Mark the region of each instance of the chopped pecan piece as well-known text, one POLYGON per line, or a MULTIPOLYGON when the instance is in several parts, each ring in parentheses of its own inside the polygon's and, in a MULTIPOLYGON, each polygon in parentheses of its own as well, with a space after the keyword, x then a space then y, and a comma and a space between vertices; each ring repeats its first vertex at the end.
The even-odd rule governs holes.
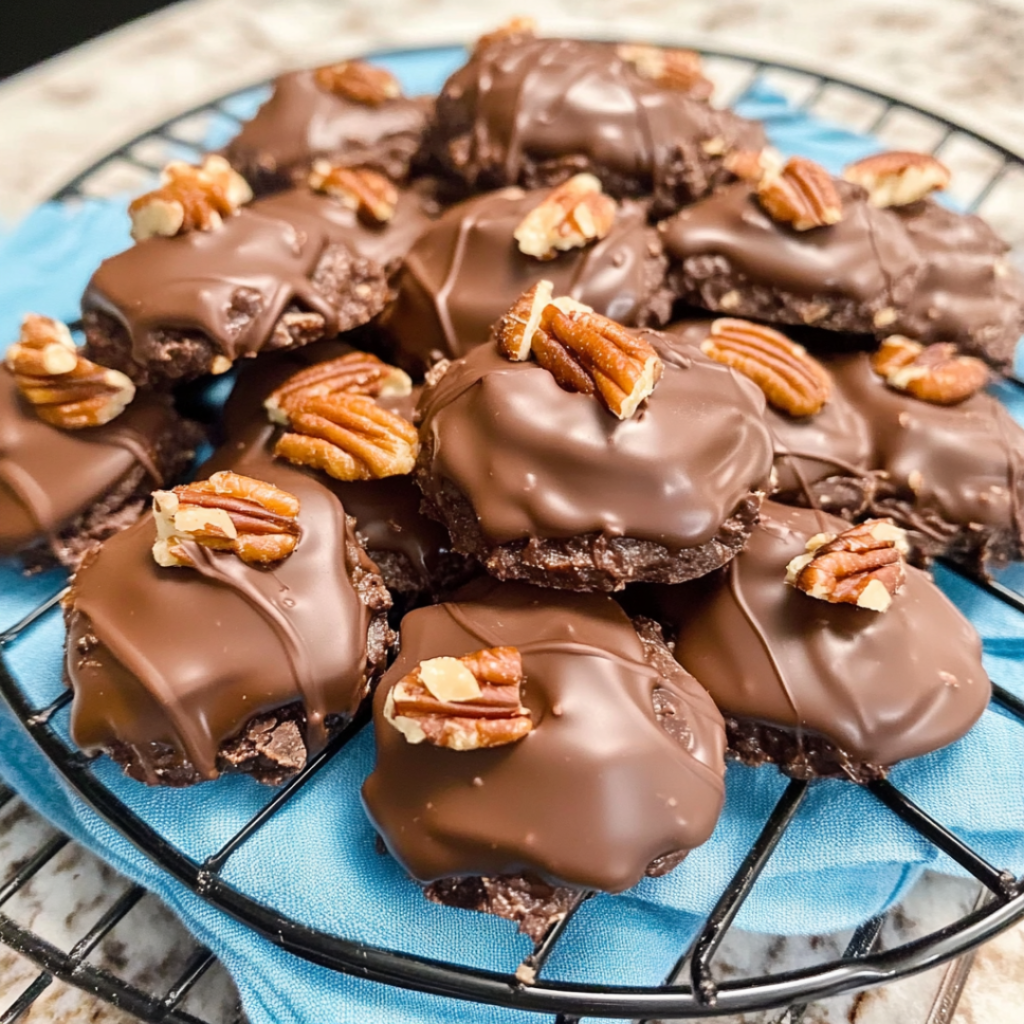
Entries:
POLYGON ((530 38, 536 35, 537 24, 534 18, 527 16, 513 16, 496 29, 479 37, 474 47, 474 55, 479 53, 495 43, 507 39, 518 38, 530 38))
POLYGON ((237 213, 240 207, 252 199, 252 192, 248 184, 221 156, 213 155, 204 158, 202 165, 197 167, 176 161, 167 165, 161 176, 161 187, 134 200, 128 208, 132 223, 131 235, 136 242, 155 235, 172 236, 193 230, 209 231, 221 226, 224 217, 237 213))
POLYGON ((5 365, 12 374, 20 393, 33 407, 39 418, 52 425, 67 430, 75 430, 103 425, 116 418, 135 397, 135 385, 124 373, 94 364, 79 353, 68 328, 63 322, 35 314, 27 314, 23 320, 18 341, 9 348, 5 357, 5 365))
POLYGON ((616 47, 616 53, 621 59, 634 66, 641 76, 651 80, 663 88, 683 91, 703 100, 709 98, 713 91, 713 84, 703 73, 701 57, 697 52, 685 49, 667 48, 642 44, 621 44, 616 47))
POLYGON ((980 359, 959 354, 955 344, 946 343, 924 346, 901 335, 892 335, 884 340, 872 357, 872 368, 894 389, 906 392, 919 399, 938 405, 952 405, 964 400, 981 390, 988 382, 990 375, 987 367, 980 359))
POLYGON ((367 480, 407 474, 413 469, 419 449, 418 431, 407 420, 381 407, 369 396, 338 391, 323 395, 304 396, 284 406, 290 430, 276 442, 274 454, 291 462, 321 470, 336 479, 344 481, 367 480))
POLYGON ((281 561, 292 553, 299 539, 300 530, 298 519, 300 504, 296 497, 264 481, 222 470, 206 480, 178 486, 169 491, 155 491, 153 508, 157 529, 157 539, 153 548, 154 560, 162 567, 193 566, 194 562, 185 545, 187 541, 212 549, 232 551, 247 565, 265 565, 281 561))
POLYGON ((772 147, 766 147, 761 150, 734 150, 723 156, 723 167, 737 177, 756 185, 764 176, 780 174, 783 164, 780 154, 772 147))
POLYGON ((887 519, 870 519, 839 534, 824 533, 815 535, 808 540, 805 553, 791 560, 787 567, 786 582, 812 597, 832 603, 846 603, 878 612, 885 612, 905 582, 904 556, 909 551, 905 532, 887 519))
POLYGON ((592 241, 606 236, 614 223, 617 205, 612 198, 603 194, 600 181, 593 175, 584 173, 576 175, 551 191, 547 197, 525 216, 515 230, 514 236, 521 252, 541 260, 553 259, 558 252, 582 247, 592 241))
POLYGON ((393 218, 398 198, 398 189, 387 177, 368 168, 336 166, 325 160, 315 160, 308 179, 309 186, 314 190, 336 198, 347 208, 353 210, 362 221, 372 226, 385 224, 393 218))
POLYGON ((828 371, 802 347, 779 332, 765 326, 738 319, 719 318, 712 323, 709 335, 701 345, 702 352, 711 358, 738 371, 758 384, 772 406, 794 417, 812 416, 821 410, 830 397, 832 382, 828 371))
POLYGON ((390 71, 359 60, 350 60, 317 68, 314 73, 315 81, 320 88, 341 98, 365 105, 375 107, 402 95, 400 83, 390 71))
POLYGON ((521 296, 509 311, 497 323, 494 333, 500 351, 512 361, 524 361, 531 352, 539 364, 550 372, 564 390, 598 395, 609 410, 620 419, 628 419, 653 391, 664 369, 662 361, 648 340, 568 297, 551 298, 551 282, 542 281, 521 296))
POLYGON ((522 739, 534 728, 530 713, 521 701, 521 688, 524 678, 521 656, 516 647, 497 647, 477 651, 459 658, 440 657, 423 661, 391 689, 385 701, 384 716, 412 744, 424 742, 458 751, 464 751, 506 745, 522 739))
POLYGON ((951 179, 950 170, 933 156, 909 151, 889 151, 870 156, 849 165, 843 171, 843 178, 865 188, 873 205, 883 207, 908 205, 924 198, 933 191, 946 189, 951 179))
POLYGON ((373 354, 354 351, 342 356, 311 366, 292 375, 267 398, 264 405, 272 422, 288 425, 288 410, 310 398, 342 392, 370 397, 410 395, 412 388, 411 378, 402 370, 385 363, 373 354))
POLYGON ((757 184, 757 195, 762 206, 773 219, 790 224, 796 231, 804 231, 837 223, 843 218, 842 203, 829 172, 813 161, 800 157, 792 157, 778 172, 765 174, 757 184))

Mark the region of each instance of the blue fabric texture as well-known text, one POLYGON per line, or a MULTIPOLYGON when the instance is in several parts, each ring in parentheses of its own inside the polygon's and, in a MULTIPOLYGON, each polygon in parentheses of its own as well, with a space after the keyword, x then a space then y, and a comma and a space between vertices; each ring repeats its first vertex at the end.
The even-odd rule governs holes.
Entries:
MULTIPOLYGON (((224 876, 239 889, 302 923, 358 941, 509 972, 529 950, 528 942, 504 920, 430 905, 390 858, 378 854, 358 797, 359 785, 373 764, 373 740, 367 729, 304 791, 230 858, 224 876)), ((330 972, 287 954, 194 896, 149 861, 70 792, 5 706, 0 713, 0 773, 38 810, 125 874, 159 894, 231 971, 253 1024, 385 1024, 465 1021, 510 1023, 530 1015, 411 993, 330 972)), ((958 869, 856 785, 831 781, 815 784, 739 915, 739 927, 772 933, 821 933, 852 927, 900 898, 926 867, 957 874, 958 869)), ((615 984, 657 984, 688 942, 751 845, 786 784, 776 770, 729 766, 726 808, 712 839, 664 879, 647 879, 625 896, 593 898, 576 916, 546 969, 546 977, 615 984)), ((951 747, 896 768, 893 782, 995 864, 1019 874, 1024 868, 1024 777, 1020 725, 990 709, 969 735, 951 747)), ((43 205, 0 244, 0 339, 13 339, 21 315, 30 309, 73 320, 81 291, 98 260, 128 244, 124 199, 43 205)), ((94 769, 103 781, 167 839, 196 859, 210 855, 270 798, 272 792, 246 778, 226 778, 184 791, 151 790, 126 778, 103 758, 94 769)), ((834 169, 877 148, 871 140, 809 117, 764 88, 743 97, 741 112, 765 120, 773 143, 785 153, 803 153, 834 169)), ((985 641, 986 666, 994 680, 1024 696, 1024 619, 960 578, 939 570, 938 581, 975 624, 985 641)), ((63 626, 55 610, 5 649, 6 664, 37 707, 60 694, 63 626)), ((0 631, 15 622, 63 584, 60 572, 24 578, 13 563, 0 563, 0 631)), ((385 58, 411 91, 436 89, 462 54, 450 49, 385 58)), ((231 112, 248 115, 265 93, 255 91, 230 101, 231 112)), ((222 144, 232 130, 231 121, 217 117, 210 127, 209 146, 222 144)), ((1024 423, 1024 398, 1005 387, 1000 394, 1024 423)), ((1006 571, 1010 585, 1024 585, 1024 566, 1006 571)), ((67 729, 66 711, 56 725, 67 729)))

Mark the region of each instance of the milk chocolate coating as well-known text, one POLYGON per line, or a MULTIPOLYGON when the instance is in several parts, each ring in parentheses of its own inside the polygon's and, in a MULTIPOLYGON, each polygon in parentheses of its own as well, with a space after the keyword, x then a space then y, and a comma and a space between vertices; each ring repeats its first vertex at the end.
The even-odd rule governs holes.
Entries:
POLYGON ((614 44, 569 40, 516 37, 497 41, 476 53, 448 79, 437 100, 435 115, 424 144, 430 155, 455 176, 476 189, 518 184, 528 188, 550 186, 584 170, 599 176, 608 192, 617 196, 652 195, 658 209, 670 209, 707 193, 717 184, 732 177, 723 169, 722 156, 732 149, 759 150, 766 144, 762 126, 680 91, 660 87, 617 56, 614 44))
POLYGON ((884 614, 814 599, 785 583, 787 562, 804 551, 807 539, 819 532, 841 533, 849 524, 824 513, 767 503, 745 550, 724 569, 702 580, 660 590, 664 616, 679 629, 675 652, 681 664, 701 681, 726 718, 780 728, 790 734, 787 762, 799 773, 807 768, 805 749, 823 737, 836 747, 834 770, 855 772, 869 765, 877 770, 940 748, 964 735, 987 707, 991 687, 980 661, 981 643, 973 627, 922 571, 908 566, 905 586, 884 614))
POLYGON ((391 99, 376 107, 351 101, 317 86, 313 69, 285 73, 275 80, 272 95, 225 149, 227 160, 248 179, 258 194, 302 182, 316 158, 325 158, 336 164, 370 167, 397 181, 405 178, 422 137, 432 104, 428 97, 391 99))
POLYGON ((980 217, 956 213, 929 199, 896 210, 925 262, 921 279, 891 330, 925 343, 949 341, 1001 368, 1011 367, 1017 343, 1024 330, 1024 276, 1007 258, 1009 248, 980 217))
POLYGON ((871 368, 869 355, 861 354, 834 358, 827 363, 841 392, 867 424, 871 436, 873 468, 883 471, 874 508, 876 512, 893 516, 912 532, 916 546, 925 555, 949 554, 974 560, 1001 562, 1024 554, 1024 433, 1000 402, 983 391, 954 406, 938 406, 892 389, 871 368))
MULTIPOLYGON (((836 511, 838 503, 851 496, 858 496, 857 509, 863 505, 865 480, 871 468, 872 440, 867 422, 838 388, 834 389, 821 411, 812 416, 796 418, 769 405, 765 409, 765 419, 772 437, 775 456, 772 496, 782 502, 815 503, 829 511, 836 511)), ((681 321, 664 328, 665 333, 678 338, 687 345, 698 347, 708 336, 712 320, 702 321, 681 321)))
POLYGON ((88 546, 136 518, 142 511, 142 496, 184 469, 199 438, 199 431, 178 417, 166 397, 140 393, 117 419, 104 426, 72 431, 61 430, 42 421, 20 394, 12 374, 0 367, 0 555, 10 555, 44 541, 57 559, 72 567, 88 546))
POLYGON ((764 399, 759 387, 699 353, 646 331, 665 364, 663 376, 640 412, 621 422, 595 396, 564 391, 549 372, 532 361, 513 363, 501 356, 494 345, 482 346, 452 365, 437 384, 424 390, 420 403, 422 448, 416 478, 425 498, 424 509, 446 521, 457 549, 478 555, 491 573, 576 589, 616 589, 636 578, 673 582, 715 568, 732 556, 752 521, 758 499, 751 494, 766 488, 772 460, 771 439, 764 420, 764 399), (532 564, 546 544, 565 565, 565 576, 548 563, 532 564), (575 545, 585 541, 585 564, 569 567, 575 545), (635 541, 637 552, 617 551, 617 544, 635 541))
POLYGON ((668 317, 672 300, 663 284, 666 262, 657 232, 647 226, 644 208, 635 203, 623 205, 609 234, 602 240, 557 255, 554 259, 542 261, 522 253, 512 235, 521 221, 551 190, 523 191, 511 188, 478 196, 450 208, 410 249, 398 281, 396 302, 381 318, 396 347, 396 358, 412 372, 421 371, 440 358, 457 358, 488 340, 491 325, 504 314, 522 293, 544 278, 553 281, 555 295, 568 295, 623 324, 660 324, 668 317))
POLYGON ((356 253, 382 266, 390 276, 396 272, 413 243, 430 226, 436 205, 431 181, 424 181, 400 190, 393 217, 383 225, 368 225, 336 198, 316 193, 304 185, 283 191, 256 201, 250 208, 268 216, 276 217, 293 224, 309 235, 323 230, 332 243, 343 243, 356 253))
POLYGON ((352 714, 383 664, 388 632, 383 613, 390 603, 372 564, 356 541, 342 505, 331 491, 299 470, 281 464, 270 481, 299 498, 301 536, 293 554, 268 570, 247 565, 232 553, 188 545, 197 568, 160 568, 151 555, 156 530, 151 515, 106 542, 75 576, 69 601, 66 670, 75 693, 71 735, 86 750, 131 747, 139 775, 149 784, 202 781, 232 767, 220 755, 254 718, 300 706, 304 744, 313 753, 325 742, 330 724, 352 714), (168 747, 176 755, 169 769, 164 763, 168 747))
POLYGON ((605 596, 560 594, 490 581, 471 585, 453 602, 412 611, 402 622, 401 652, 373 699, 378 763, 362 788, 365 809, 393 855, 413 877, 426 883, 442 877, 535 872, 552 883, 618 892, 633 886, 655 865, 655 872, 709 838, 723 803, 724 737, 720 715, 697 683, 684 672, 676 673, 660 639, 644 641, 619 607, 605 596), (421 661, 438 656, 460 656, 482 648, 506 645, 518 647, 524 666, 523 700, 532 715, 534 730, 519 742, 490 750, 458 751, 408 742, 382 715, 388 691, 421 661))
MULTIPOLYGON (((387 587, 397 591, 434 593, 466 577, 467 559, 452 552, 446 529, 420 513, 420 492, 409 476, 395 476, 378 480, 343 482, 310 470, 317 480, 340 498, 348 514, 355 517, 357 535, 363 541, 371 558, 376 562, 387 587)), ((284 429, 271 423, 262 404, 269 394, 294 374, 307 367, 345 354, 353 349, 339 341, 327 341, 305 348, 262 358, 244 369, 224 409, 225 442, 201 472, 205 476, 225 467, 261 479, 273 480, 282 465, 291 465, 273 456, 273 448, 284 429)), ((412 421, 419 388, 411 396, 378 398, 380 404, 412 421)))
POLYGON ((866 192, 858 186, 836 179, 835 184, 843 205, 843 219, 834 225, 799 232, 767 215, 748 183, 736 183, 681 211, 660 225, 666 251, 672 263, 668 279, 679 297, 693 305, 731 315, 776 323, 809 324, 830 330, 869 333, 875 330, 874 316, 881 311, 904 307, 910 300, 921 272, 919 253, 898 215, 868 204, 866 192))
POLYGON ((121 369, 140 384, 190 379, 207 371, 215 354, 233 360, 269 349, 299 345, 364 324, 383 307, 388 292, 383 267, 333 239, 336 229, 327 217, 315 216, 304 204, 292 221, 254 207, 245 208, 213 230, 150 238, 103 262, 90 281, 82 300, 88 351, 101 364, 121 369), (313 313, 289 327, 285 313, 313 313))

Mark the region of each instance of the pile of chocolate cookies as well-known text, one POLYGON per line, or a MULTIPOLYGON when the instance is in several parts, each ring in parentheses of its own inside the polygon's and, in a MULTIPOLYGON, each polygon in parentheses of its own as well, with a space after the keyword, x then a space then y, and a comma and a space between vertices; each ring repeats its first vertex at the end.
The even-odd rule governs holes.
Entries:
POLYGON ((169 164, 159 188, 131 202, 134 246, 99 266, 82 299, 84 347, 59 322, 29 315, 0 375, 0 550, 33 568, 56 559, 74 571, 65 607, 73 737, 150 785, 187 786, 237 771, 274 785, 296 774, 372 693, 378 762, 361 795, 384 845, 433 900, 507 916, 536 939, 582 890, 619 892, 672 868, 711 835, 723 805, 726 755, 802 777, 880 778, 895 763, 944 747, 971 729, 991 696, 976 632, 929 578, 928 560, 943 556, 977 571, 1024 555, 1024 433, 984 387, 1009 366, 1024 323, 1024 279, 987 225, 935 201, 950 174, 934 157, 889 151, 848 166, 840 179, 799 155, 784 161, 767 146, 762 127, 714 104, 698 55, 679 49, 541 38, 524 18, 483 37, 436 97, 406 97, 388 71, 356 60, 286 75, 234 141, 196 166, 169 164), (214 432, 215 454, 182 483, 203 429, 180 412, 182 390, 229 371, 238 377, 214 432))

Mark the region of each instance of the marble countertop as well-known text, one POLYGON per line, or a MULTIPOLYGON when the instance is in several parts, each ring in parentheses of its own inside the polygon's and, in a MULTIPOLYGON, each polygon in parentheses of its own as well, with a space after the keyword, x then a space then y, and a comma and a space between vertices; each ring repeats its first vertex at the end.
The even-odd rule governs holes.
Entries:
MULTIPOLYGON (((545 31, 664 40, 761 56, 821 70, 890 93, 965 123, 1016 151, 1024 150, 1024 0, 816 0, 492 0, 486 5, 463 0, 188 0, 44 63, 0 85, 0 225, 13 222, 76 173, 124 141, 177 112, 290 67, 321 62, 373 49, 468 40, 512 14, 534 14, 545 31)), ((25 907, 32 925, 59 938, 79 934, 79 923, 92 921, 103 897, 114 898, 125 884, 87 853, 72 847, 53 868, 75 883, 47 889, 41 877, 25 907)), ((1001 1024, 1018 1018, 1024 998, 1024 931, 1024 927, 1001 936, 978 953, 955 1019, 958 1024, 1001 1024)), ((854 1024, 933 1024, 928 1012, 944 979, 951 985, 956 973, 941 969, 856 998, 831 1001, 809 1011, 808 1024, 844 1021, 854 1024)), ((189 943, 182 929, 155 900, 152 907, 125 922, 138 921, 105 954, 115 963, 127 947, 148 951, 145 969, 159 981, 189 943)), ((842 939, 772 942, 754 940, 723 952, 723 964, 736 970, 778 968, 842 939)), ((56 985, 26 1020, 124 1022, 128 1017, 72 990, 56 985)), ((975 899, 970 885, 935 879, 893 928, 930 925, 975 899)), ((19 804, 0 817, 0 879, 28 846, 46 835, 47 826, 19 804)), ((0 948, 0 1013, 36 972, 25 961, 0 948)), ((202 1005, 216 1021, 232 1001, 229 983, 215 977, 202 1005)))

